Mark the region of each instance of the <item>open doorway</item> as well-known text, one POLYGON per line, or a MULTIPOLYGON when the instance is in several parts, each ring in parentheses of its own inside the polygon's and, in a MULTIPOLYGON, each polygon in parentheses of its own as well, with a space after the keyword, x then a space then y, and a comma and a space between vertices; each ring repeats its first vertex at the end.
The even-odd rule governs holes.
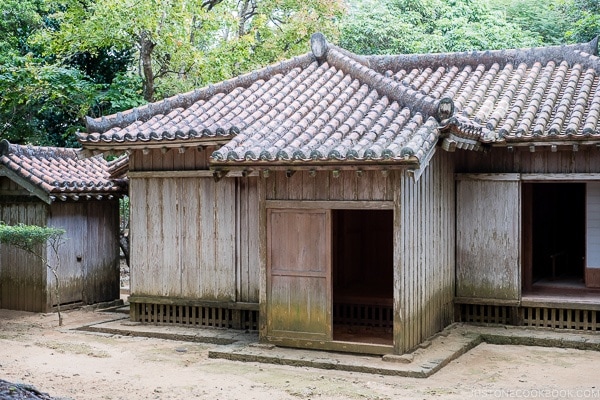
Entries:
POLYGON ((524 245, 525 259, 523 280, 525 292, 565 294, 585 288, 584 276, 585 266, 586 220, 586 183, 525 183, 524 188, 524 245))
POLYGON ((344 341, 392 345, 393 341, 393 210, 334 210, 332 215, 333 233, 332 285, 333 291, 333 340, 344 341))

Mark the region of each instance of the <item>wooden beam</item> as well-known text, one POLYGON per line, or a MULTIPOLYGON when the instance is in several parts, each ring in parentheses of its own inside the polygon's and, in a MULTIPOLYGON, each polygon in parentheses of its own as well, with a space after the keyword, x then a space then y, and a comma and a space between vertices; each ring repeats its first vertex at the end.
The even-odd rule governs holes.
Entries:
POLYGON ((247 310, 259 310, 259 303, 238 302, 231 302, 215 301, 196 299, 172 297, 135 295, 130 295, 128 301, 132 303, 143 303, 154 304, 173 305, 196 306, 223 308, 247 310))
POLYGON ((266 200, 266 208, 289 209, 382 209, 380 210, 394 209, 394 201, 327 201, 297 200, 266 200))
MULTIPOLYGON (((214 171, 212 170, 186 170, 182 171, 132 171, 128 172, 128 177, 131 178, 212 178, 214 171)), ((238 171, 230 171, 227 175, 227 177, 246 177, 259 176, 258 171, 253 171, 242 170, 238 171)))
POLYGON ((47 192, 36 186, 10 169, 4 166, 0 166, 0 176, 5 176, 24 188, 29 194, 35 196, 39 198, 47 204, 51 204, 52 200, 47 192))
POLYGON ((491 181, 489 180, 498 181, 517 181, 521 180, 522 174, 516 173, 485 173, 473 174, 459 173, 455 175, 455 180, 459 181, 462 180, 478 180, 491 181))
POLYGON ((538 173, 525 173, 521 175, 521 180, 526 181, 571 181, 569 182, 578 181, 600 181, 600 173, 552 173, 548 174, 538 173))
POLYGON ((510 306, 517 306, 520 304, 519 300, 494 299, 486 298, 457 297, 455 296, 454 301, 455 304, 462 304, 485 305, 510 306))

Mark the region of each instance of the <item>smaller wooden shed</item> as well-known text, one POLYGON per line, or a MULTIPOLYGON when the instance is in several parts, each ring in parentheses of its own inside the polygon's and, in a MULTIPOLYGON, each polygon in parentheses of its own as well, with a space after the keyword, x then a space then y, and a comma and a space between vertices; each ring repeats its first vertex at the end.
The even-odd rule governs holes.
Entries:
MULTIPOLYGON (((114 163, 109 163, 100 156, 79 160, 78 149, 14 145, 4 139, 0 144, 0 221, 10 225, 23 224, 61 228, 66 230, 65 241, 59 249, 60 264, 58 270, 61 283, 61 304, 91 304, 119 299, 119 197, 127 193, 126 181, 110 179, 110 169, 114 163)), ((52 291, 56 280, 39 258, 7 245, 0 245, 0 308, 39 312, 48 312, 57 304, 52 291)), ((48 247, 41 250, 44 255, 48 255, 51 263, 56 261, 48 247)))

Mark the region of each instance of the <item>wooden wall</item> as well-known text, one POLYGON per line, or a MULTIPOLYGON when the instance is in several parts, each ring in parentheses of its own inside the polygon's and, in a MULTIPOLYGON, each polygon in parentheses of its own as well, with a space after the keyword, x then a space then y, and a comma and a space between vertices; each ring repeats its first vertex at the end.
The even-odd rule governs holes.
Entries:
POLYGON ((209 157, 215 149, 214 145, 204 148, 198 148, 164 149, 133 150, 130 156, 130 171, 170 171, 193 170, 207 170, 209 167, 209 157))
POLYGON ((265 180, 267 200, 317 200, 342 201, 363 200, 368 201, 393 200, 394 192, 394 181, 390 176, 384 175, 380 170, 370 170, 359 173, 352 171, 340 171, 338 177, 331 171, 316 171, 312 174, 308 171, 298 171, 288 178, 284 171, 278 171, 265 180))
POLYGON ((438 151, 419 180, 415 182, 407 173, 403 173, 398 180, 399 184, 395 193, 395 226, 399 228, 396 233, 395 255, 396 265, 394 280, 395 302, 394 308, 396 314, 394 323, 395 351, 401 354, 413 348, 452 322, 455 275, 455 197, 454 168, 452 155, 443 151, 438 151))
MULTIPOLYGON (((264 180, 267 206, 285 207, 284 203, 277 201, 288 200, 291 207, 310 207, 310 200, 317 201, 314 207, 338 208, 342 209, 351 205, 352 209, 360 208, 360 201, 369 202, 368 207, 376 207, 376 201, 388 202, 393 201, 394 215, 394 352, 401 353, 411 349, 452 322, 454 286, 455 213, 454 166, 451 154, 439 152, 417 182, 407 172, 395 171, 384 173, 380 170, 366 171, 340 171, 337 177, 330 171, 299 171, 287 178, 285 172, 276 172, 264 180)), ((261 307, 261 319, 265 318, 266 307, 261 307)))
MULTIPOLYGON (((68 202, 57 202, 49 206, 42 202, 20 196, 15 197, 13 202, 6 196, 0 204, 0 220, 11 225, 21 223, 29 225, 48 226, 65 229, 64 242, 59 248, 60 265, 58 271, 61 282, 61 304, 83 302, 88 304, 119 299, 119 280, 118 213, 118 201, 68 202)), ((57 302, 53 291, 56 283, 54 276, 38 258, 18 249, 0 246, 0 307, 35 312, 48 312, 57 302)), ((50 247, 41 249, 41 254, 49 256, 49 262, 56 266, 57 259, 50 247)))
MULTIPOLYGON (((120 295, 119 245, 118 241, 119 227, 118 200, 102 200, 104 201, 74 202, 56 202, 51 205, 48 221, 48 226, 65 229, 65 243, 59 248, 60 262, 59 273, 61 281, 61 303, 78 302, 90 304, 118 299, 120 295)), ((53 293, 55 282, 53 275, 48 270, 49 294, 49 304, 56 305, 56 300, 53 293)), ((49 247, 48 254, 52 253, 49 247)))
POLYGON ((600 150, 594 147, 582 147, 574 152, 572 147, 560 148, 556 152, 552 152, 549 147, 537 148, 533 153, 527 148, 514 148, 512 152, 505 148, 493 148, 488 152, 460 151, 454 152, 456 159, 456 173, 596 173, 600 172, 600 150))
POLYGON ((130 233, 131 249, 131 278, 130 287, 132 296, 166 296, 180 298, 229 302, 258 302, 258 203, 257 178, 225 178, 217 182, 211 177, 178 177, 169 177, 130 178, 131 221, 130 233))
MULTIPOLYGON (((12 309, 37 312, 47 312, 46 299, 47 294, 46 285, 46 269, 38 258, 24 251, 0 245, 0 308, 12 309)), ((14 225, 20 223, 31 225, 45 226, 47 218, 47 205, 40 201, 18 202, 11 202, 7 198, 0 203, 0 220, 9 225, 14 225)), ((42 255, 44 250, 40 249, 42 255)))
POLYGON ((486 299, 486 301, 512 301, 516 303, 520 299, 521 281, 520 265, 521 257, 521 189, 517 174, 458 174, 457 179, 457 189, 456 285, 456 296, 463 299, 486 299))

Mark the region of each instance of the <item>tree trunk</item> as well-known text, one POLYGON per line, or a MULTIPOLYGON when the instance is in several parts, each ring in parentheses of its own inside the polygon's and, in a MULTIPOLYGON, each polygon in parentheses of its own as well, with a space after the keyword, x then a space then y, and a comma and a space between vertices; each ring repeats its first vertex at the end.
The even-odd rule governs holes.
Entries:
POLYGON ((140 50, 140 57, 142 66, 143 82, 143 96, 146 101, 151 102, 154 100, 154 76, 152 64, 152 54, 155 44, 151 39, 147 31, 142 31, 139 38, 140 50))

